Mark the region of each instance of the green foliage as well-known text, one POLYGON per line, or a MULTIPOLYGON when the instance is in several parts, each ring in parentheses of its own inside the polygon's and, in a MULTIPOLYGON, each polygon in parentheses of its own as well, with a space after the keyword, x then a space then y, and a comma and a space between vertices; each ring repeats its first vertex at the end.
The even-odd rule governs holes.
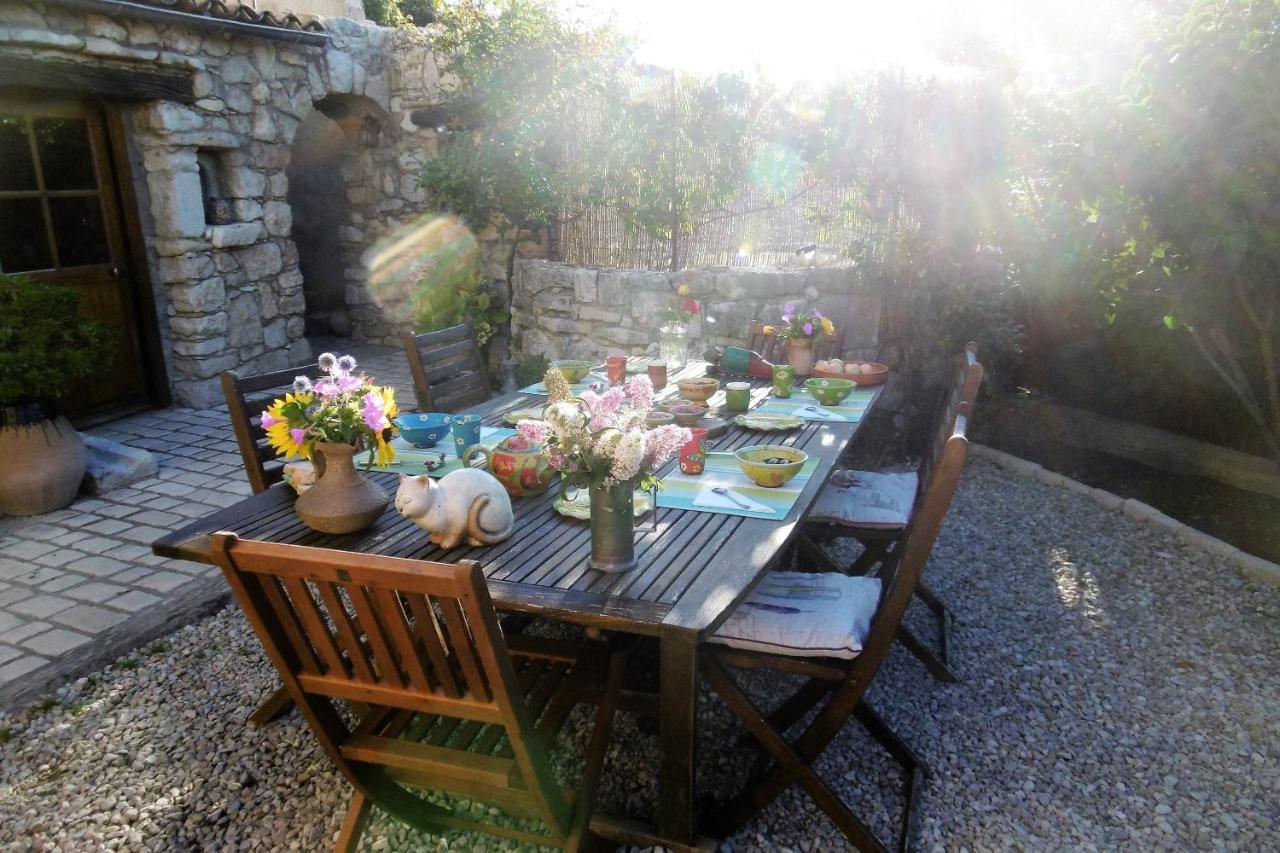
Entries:
POLYGON ((364 0, 365 15, 372 21, 381 25, 391 27, 412 26, 425 27, 436 19, 434 0, 364 0))
POLYGON ((416 332, 429 332, 466 322, 471 323, 480 344, 484 346, 510 317, 498 296, 494 283, 482 279, 479 269, 479 250, 474 235, 458 221, 451 218, 439 218, 419 229, 419 238, 415 244, 416 279, 412 289, 416 332))
POLYGON ((579 30, 563 21, 548 0, 461 0, 440 9, 441 35, 434 43, 445 72, 458 81, 440 105, 447 130, 437 156, 426 163, 421 182, 431 195, 474 227, 493 225, 502 231, 532 229, 548 224, 564 207, 573 190, 593 180, 591 158, 563 159, 569 127, 566 118, 573 104, 606 102, 615 78, 621 43, 609 29, 579 30))
POLYGON ((55 399, 71 390, 75 382, 101 372, 109 355, 112 333, 101 323, 76 316, 81 294, 73 288, 42 284, 20 276, 0 276, 0 402, 16 403, 55 399))
POLYGON ((8 744, 13 738, 13 730, 11 726, 6 725, 4 726, 0 726, 0 745, 8 744))
POLYGON ((544 355, 534 355, 522 359, 517 366, 516 375, 519 386, 523 388, 541 381, 550 365, 549 361, 544 355))

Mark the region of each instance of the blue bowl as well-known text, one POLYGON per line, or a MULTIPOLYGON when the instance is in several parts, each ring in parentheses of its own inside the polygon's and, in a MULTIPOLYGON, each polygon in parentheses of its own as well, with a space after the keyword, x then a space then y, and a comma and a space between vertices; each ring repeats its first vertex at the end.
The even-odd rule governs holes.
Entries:
POLYGON ((418 447, 433 447, 450 432, 451 428, 448 415, 441 413, 418 413, 402 415, 393 420, 403 438, 418 447))

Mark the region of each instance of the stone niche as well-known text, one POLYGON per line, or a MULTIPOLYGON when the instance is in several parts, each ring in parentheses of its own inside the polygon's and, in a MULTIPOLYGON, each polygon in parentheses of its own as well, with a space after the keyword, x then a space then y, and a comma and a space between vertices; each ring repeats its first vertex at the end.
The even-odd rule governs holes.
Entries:
POLYGON ((689 270, 674 273, 582 267, 540 260, 518 260, 512 282, 512 331, 517 357, 598 358, 612 354, 644 354, 656 350, 659 310, 675 304, 677 286, 684 283, 702 304, 705 318, 693 322, 689 328, 691 354, 696 355, 709 345, 744 344, 752 320, 774 321, 782 314, 784 304, 815 305, 845 331, 845 357, 875 359, 881 346, 882 299, 878 286, 864 281, 855 268, 819 268, 811 270, 767 270, 724 268, 689 270))

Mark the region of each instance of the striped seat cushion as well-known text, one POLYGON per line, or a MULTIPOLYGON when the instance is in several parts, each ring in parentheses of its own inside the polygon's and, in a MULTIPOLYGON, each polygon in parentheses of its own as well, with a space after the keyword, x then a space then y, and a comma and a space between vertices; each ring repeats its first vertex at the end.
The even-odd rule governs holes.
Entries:
POLYGON ((844 526, 880 529, 895 529, 905 527, 909 520, 919 484, 916 472, 886 473, 845 470, 835 472, 820 494, 806 520, 844 526))
POLYGON ((740 649, 803 657, 825 657, 852 659, 860 653, 879 603, 881 584, 879 578, 853 577, 833 573, 770 572, 746 600, 741 603, 709 641, 740 649))

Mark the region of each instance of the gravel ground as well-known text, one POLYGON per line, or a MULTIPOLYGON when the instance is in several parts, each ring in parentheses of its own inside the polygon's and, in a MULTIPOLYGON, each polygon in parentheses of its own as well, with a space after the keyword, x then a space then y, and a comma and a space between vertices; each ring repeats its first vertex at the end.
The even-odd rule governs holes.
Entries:
MULTIPOLYGON (((909 654, 895 649, 871 693, 872 702, 934 769, 923 796, 921 846, 927 849, 1277 849, 1280 845, 1280 691, 1277 687, 1280 594, 1247 584, 1211 558, 1072 494, 973 460, 928 570, 931 585, 957 610, 958 685, 933 683, 909 654)), ((6 722, 0 774, 0 845, 10 849, 315 850, 329 846, 349 794, 295 714, 261 730, 241 722, 275 679, 238 609, 230 608, 61 691, 58 696, 6 722)), ((883 782, 899 774, 853 723, 822 758, 821 771, 884 838, 896 824, 897 800, 883 782)), ((601 799, 604 810, 644 816, 653 806, 658 741, 624 715, 618 721, 601 799)), ((842 849, 846 844, 806 797, 794 788, 727 845, 731 850, 842 849)), ((481 836, 424 837, 379 818, 365 835, 365 849, 496 849, 503 845, 481 836)), ((699 784, 711 796, 728 792, 750 760, 741 750, 703 749, 699 784)), ((701 696, 701 736, 706 744, 731 742, 738 728, 717 699, 701 696)), ((588 729, 581 708, 561 746, 567 766, 588 729)), ((761 699, 781 685, 749 680, 761 699)))

